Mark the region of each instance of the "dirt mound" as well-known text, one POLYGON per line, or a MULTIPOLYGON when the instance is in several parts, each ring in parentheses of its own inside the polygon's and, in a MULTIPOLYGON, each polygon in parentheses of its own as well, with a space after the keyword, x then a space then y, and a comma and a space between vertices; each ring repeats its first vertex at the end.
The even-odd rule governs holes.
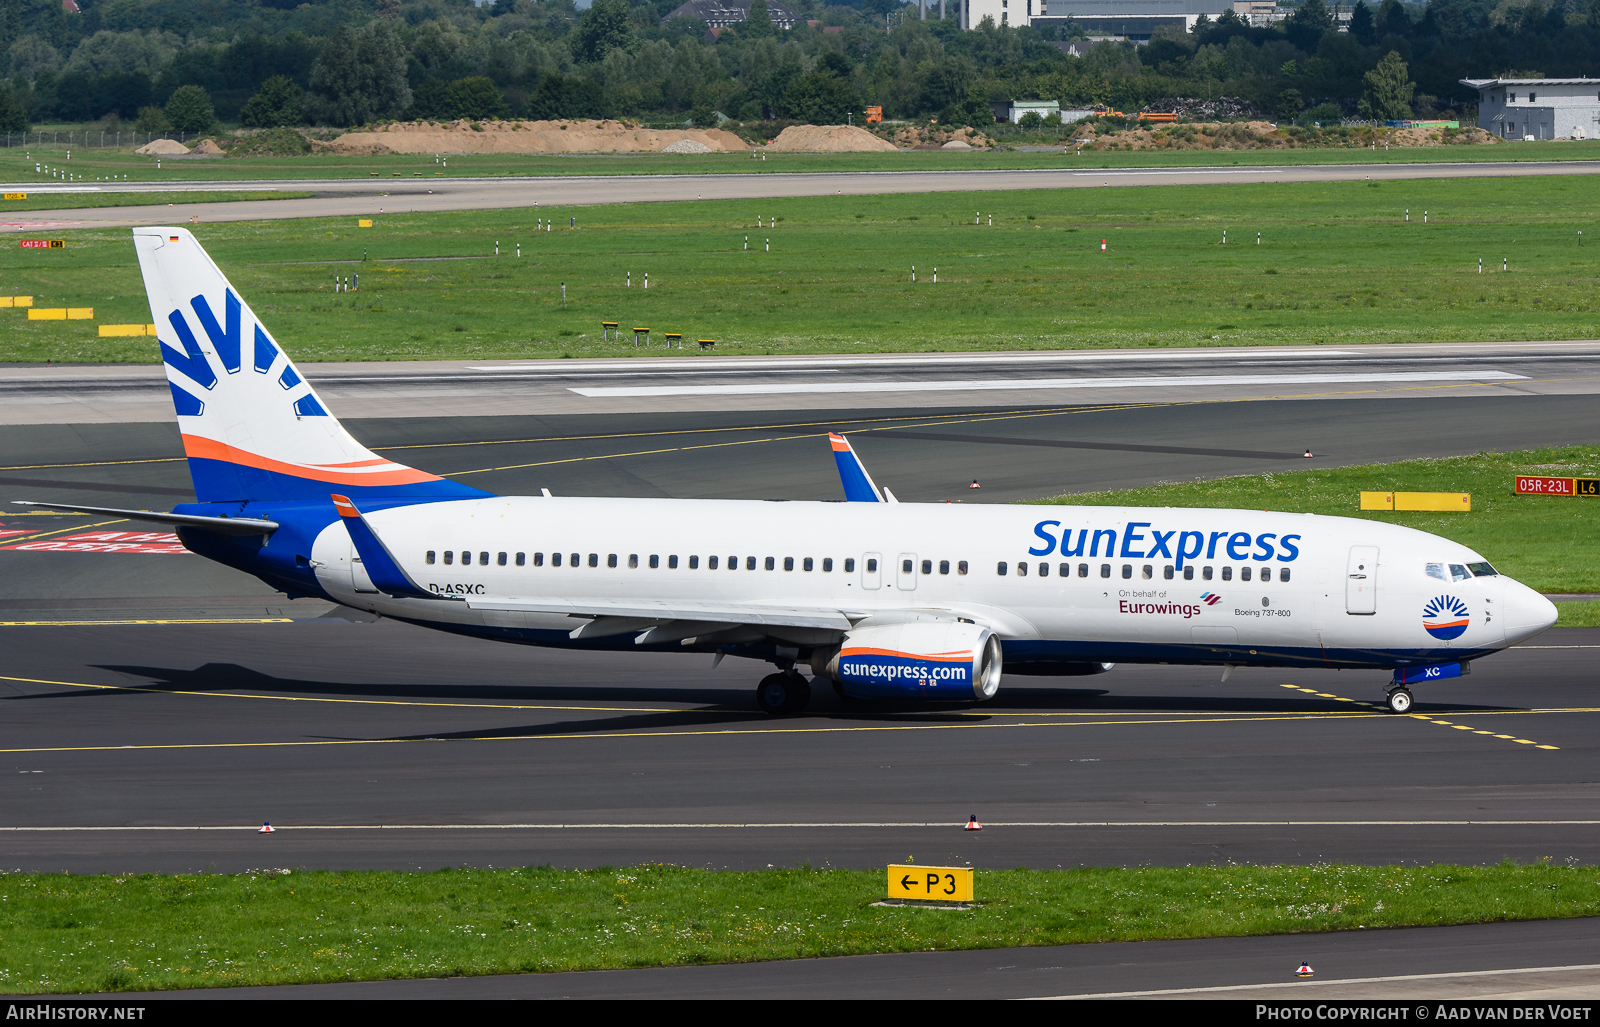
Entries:
POLYGON ((861 128, 850 126, 827 126, 793 125, 785 129, 766 149, 776 152, 838 153, 845 152, 897 152, 897 147, 861 128))
POLYGON ((198 143, 191 152, 195 154, 212 155, 220 155, 224 153, 223 149, 211 138, 207 138, 198 143))
POLYGON ((1124 130, 1107 126, 1082 126, 1074 137, 1088 140, 1083 149, 1094 150, 1204 149, 1225 150, 1322 148, 1366 148, 1373 145, 1428 146, 1494 143, 1494 137, 1479 129, 1393 129, 1371 126, 1309 128, 1287 125, 1275 127, 1264 121, 1221 123, 1181 123, 1124 130))
POLYGON ((940 149, 945 150, 956 150, 969 151, 974 149, 970 144, 963 140, 959 139, 953 139, 941 145, 940 149))
POLYGON ((227 151, 230 157, 268 157, 301 156, 312 152, 312 143, 303 135, 289 128, 283 127, 269 130, 239 142, 227 151))
POLYGON ((395 154, 657 152, 687 139, 705 147, 707 152, 745 152, 751 147, 733 133, 717 129, 646 129, 618 121, 553 121, 417 122, 385 125, 342 135, 330 143, 315 146, 318 152, 352 155, 395 154))
POLYGON ((941 149, 947 143, 953 140, 963 141, 973 148, 984 148, 993 146, 994 142, 978 130, 968 127, 946 128, 935 126, 906 125, 898 127, 891 138, 896 147, 919 149, 941 149))
POLYGON ((713 152, 709 146, 695 140, 684 138, 663 148, 661 152, 665 153, 686 154, 701 154, 713 152))
POLYGON ((182 144, 176 141, 168 139, 156 139, 139 148, 135 152, 142 155, 176 155, 187 154, 191 151, 182 144))

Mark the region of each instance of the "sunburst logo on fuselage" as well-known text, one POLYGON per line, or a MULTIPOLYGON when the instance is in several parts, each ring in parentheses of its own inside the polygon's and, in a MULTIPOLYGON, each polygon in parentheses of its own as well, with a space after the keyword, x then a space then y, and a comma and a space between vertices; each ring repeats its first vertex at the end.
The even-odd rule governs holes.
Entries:
POLYGON ((1464 602, 1453 596, 1436 596, 1425 605, 1423 612, 1423 626, 1430 635, 1441 640, 1452 640, 1462 635, 1471 623, 1468 609, 1464 602))

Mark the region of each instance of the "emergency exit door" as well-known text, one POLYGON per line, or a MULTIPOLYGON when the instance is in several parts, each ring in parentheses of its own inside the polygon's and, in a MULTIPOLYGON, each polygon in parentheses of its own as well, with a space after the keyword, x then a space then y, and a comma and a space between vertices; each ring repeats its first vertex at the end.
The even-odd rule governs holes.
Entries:
POLYGON ((1354 546, 1350 549, 1346 583, 1346 599, 1347 613, 1353 615, 1373 615, 1376 611, 1377 568, 1379 548, 1370 546, 1354 546))

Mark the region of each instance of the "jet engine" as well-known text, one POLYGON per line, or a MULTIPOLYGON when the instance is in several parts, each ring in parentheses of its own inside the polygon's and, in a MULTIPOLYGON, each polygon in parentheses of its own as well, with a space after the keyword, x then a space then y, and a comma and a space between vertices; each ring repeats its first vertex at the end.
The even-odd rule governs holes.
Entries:
POLYGON ((869 625, 852 629, 842 639, 839 649, 813 670, 834 680, 845 694, 855 698, 951 700, 990 699, 997 693, 1002 671, 1001 640, 988 628, 968 622, 942 621, 921 621, 905 623, 869 625))

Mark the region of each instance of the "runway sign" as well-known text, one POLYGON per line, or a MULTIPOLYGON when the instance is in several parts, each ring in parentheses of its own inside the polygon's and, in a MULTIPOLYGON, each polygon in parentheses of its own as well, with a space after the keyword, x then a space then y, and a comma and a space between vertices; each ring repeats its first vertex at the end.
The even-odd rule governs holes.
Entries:
POLYGON ((928 901, 933 900, 970 902, 974 900, 974 871, 970 868, 939 867, 907 865, 888 865, 887 870, 887 896, 891 899, 928 901))
POLYGON ((109 553, 131 553, 175 555, 188 553, 174 533, 105 531, 87 533, 58 538, 44 539, 4 546, 0 546, 0 550, 40 552, 109 553))
POLYGON ((1600 496, 1600 479, 1521 476, 1515 478, 1515 494, 1522 495, 1577 496, 1600 496))
POLYGON ((1360 510, 1371 510, 1453 512, 1470 512, 1471 506, 1470 494, 1462 493, 1364 492, 1360 493, 1360 510))
POLYGON ((4 194, 4 199, 9 201, 14 200, 27 200, 27 193, 23 192, 11 192, 4 194))
POLYGON ((65 244, 64 240, 25 239, 20 241, 19 248, 26 249, 55 249, 64 248, 65 244))

